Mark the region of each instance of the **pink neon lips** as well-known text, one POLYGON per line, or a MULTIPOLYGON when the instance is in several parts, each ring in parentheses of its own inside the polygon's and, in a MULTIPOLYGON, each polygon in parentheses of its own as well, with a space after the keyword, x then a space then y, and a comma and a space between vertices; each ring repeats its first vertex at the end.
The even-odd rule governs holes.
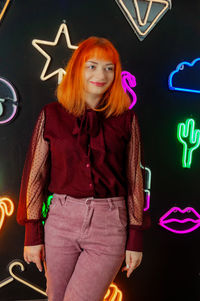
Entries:
POLYGON ((91 81, 89 82, 95 85, 95 86, 100 87, 104 86, 106 83, 104 82, 95 82, 91 81))
POLYGON ((173 207, 168 211, 160 218, 159 223, 161 226, 170 231, 179 234, 185 234, 193 231, 200 227, 200 216, 195 209, 191 207, 187 207, 183 210, 178 207, 173 207), (175 229, 181 225, 185 225, 185 229, 175 229), (174 218, 173 215, 177 215, 180 217, 178 218, 174 218), (188 215, 191 216, 192 214, 193 218, 188 217, 188 215))

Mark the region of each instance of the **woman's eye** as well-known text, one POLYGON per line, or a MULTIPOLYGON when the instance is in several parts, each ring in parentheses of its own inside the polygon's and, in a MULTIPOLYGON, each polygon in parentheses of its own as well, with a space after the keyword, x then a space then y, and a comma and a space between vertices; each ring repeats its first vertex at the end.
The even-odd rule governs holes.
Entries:
POLYGON ((89 65, 88 68, 91 69, 95 69, 95 66, 93 65, 89 65))
POLYGON ((115 69, 112 67, 106 67, 106 71, 113 71, 115 69))

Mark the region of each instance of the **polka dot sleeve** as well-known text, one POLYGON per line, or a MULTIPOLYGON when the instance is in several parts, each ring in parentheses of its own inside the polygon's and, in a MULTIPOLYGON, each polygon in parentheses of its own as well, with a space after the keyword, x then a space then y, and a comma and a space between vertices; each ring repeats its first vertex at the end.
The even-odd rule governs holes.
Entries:
POLYGON ((144 216, 144 198, 143 181, 143 177, 141 168, 140 164, 141 160, 141 150, 140 135, 139 128, 136 116, 134 115, 132 120, 131 127, 131 137, 128 145, 127 152, 127 159, 126 168, 127 172, 128 192, 127 202, 129 223, 128 232, 128 236, 126 249, 134 251, 143 251, 143 244, 142 240, 143 236, 144 216))
POLYGON ((47 190, 49 174, 49 144, 47 140, 45 140, 43 136, 45 124, 45 113, 43 109, 39 116, 34 129, 31 141, 26 158, 22 176, 20 193, 18 209, 17 216, 17 222, 23 225, 29 222, 36 222, 41 220, 41 211, 43 202, 46 198, 46 194, 47 190))

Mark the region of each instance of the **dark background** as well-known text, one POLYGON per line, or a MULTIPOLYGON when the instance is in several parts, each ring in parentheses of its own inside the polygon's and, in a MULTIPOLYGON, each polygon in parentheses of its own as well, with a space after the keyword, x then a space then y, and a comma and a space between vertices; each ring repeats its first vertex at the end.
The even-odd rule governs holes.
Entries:
MULTIPOLYGON (((30 44, 34 38, 53 41, 64 18, 68 27, 72 44, 77 45, 79 41, 93 35, 106 37, 112 41, 121 55, 123 70, 127 70, 136 76, 137 85, 134 89, 138 97, 138 101, 135 107, 139 120, 143 141, 145 165, 152 170, 151 203, 150 209, 152 221, 152 228, 145 233, 144 255, 142 265, 127 279, 124 273, 119 272, 115 281, 124 294, 123 301, 173 301, 200 300, 200 265, 199 261, 200 247, 199 239, 200 228, 190 234, 180 235, 171 233, 158 225, 159 218, 174 205, 184 208, 192 205, 200 214, 199 180, 199 172, 200 148, 194 152, 191 169, 183 169, 181 165, 182 147, 176 137, 177 124, 191 117, 196 120, 196 128, 200 128, 200 95, 189 93, 169 91, 168 86, 168 76, 176 67, 179 63, 185 60, 190 62, 200 56, 200 0, 174 0, 172 8, 160 21, 143 42, 140 42, 114 0, 72 0, 48 0, 32 1, 18 0, 11 2, 3 20, 0 25, 0 77, 4 77, 14 84, 17 90, 19 98, 19 107, 18 114, 10 124, 0 125, 0 196, 8 196, 15 202, 15 215, 6 218, 4 225, 0 232, 0 281, 9 276, 6 265, 15 258, 23 259, 23 249, 24 229, 16 223, 16 213, 21 177, 25 156, 35 121, 42 107, 49 102, 56 100, 55 91, 57 84, 57 76, 45 81, 40 81, 40 75, 46 59, 30 44)), ((12 283, 0 289, 0 300, 40 299, 41 295, 13 280, 12 283)), ((72 51, 65 46, 63 37, 57 47, 44 47, 52 57, 50 72, 67 63, 72 51)), ((44 275, 39 273, 32 263, 25 272, 15 271, 22 277, 41 287, 45 287, 44 275)))

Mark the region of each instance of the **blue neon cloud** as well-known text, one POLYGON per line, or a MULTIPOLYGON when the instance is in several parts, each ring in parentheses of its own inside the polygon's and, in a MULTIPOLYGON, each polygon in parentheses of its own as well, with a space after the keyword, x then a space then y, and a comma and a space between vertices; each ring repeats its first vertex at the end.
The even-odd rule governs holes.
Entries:
POLYGON ((194 65, 198 62, 200 62, 200 58, 198 58, 196 59, 190 63, 185 61, 179 64, 176 68, 176 70, 175 70, 171 73, 170 73, 168 81, 169 89, 172 90, 187 92, 198 93, 200 93, 200 86, 198 90, 194 89, 192 89, 177 87, 173 86, 173 78, 175 74, 183 70, 184 68, 184 66, 194 67, 194 65))

